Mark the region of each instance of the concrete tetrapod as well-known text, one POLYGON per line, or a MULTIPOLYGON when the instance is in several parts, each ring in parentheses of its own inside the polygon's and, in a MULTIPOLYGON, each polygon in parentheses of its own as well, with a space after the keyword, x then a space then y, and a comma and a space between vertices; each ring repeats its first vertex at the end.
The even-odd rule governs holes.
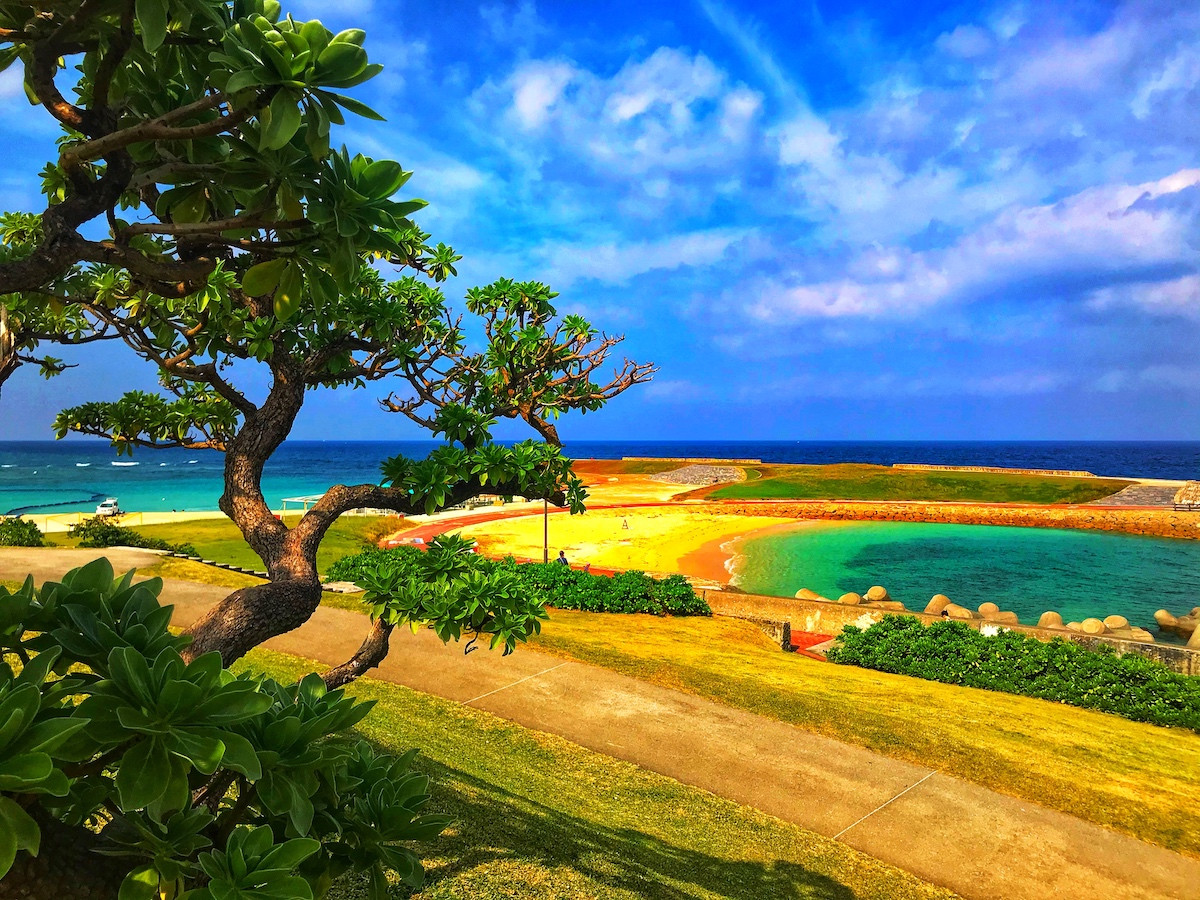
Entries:
POLYGON ((948 597, 943 594, 936 594, 931 599, 924 611, 927 615, 940 615, 952 602, 948 597))

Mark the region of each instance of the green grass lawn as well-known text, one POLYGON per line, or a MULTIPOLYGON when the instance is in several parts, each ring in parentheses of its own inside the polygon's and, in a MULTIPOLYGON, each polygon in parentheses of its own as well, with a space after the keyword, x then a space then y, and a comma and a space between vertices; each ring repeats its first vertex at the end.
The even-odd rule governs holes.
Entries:
POLYGON ((728 618, 673 618, 555 611, 534 644, 539 649, 600 665, 644 680, 683 690, 892 756, 937 769, 1010 795, 1024 798, 1196 857, 1200 854, 1200 734, 1150 725, 1041 700, 967 688, 817 661, 783 652, 750 623, 728 618))
POLYGON ((612 460, 582 459, 575 461, 573 468, 578 474, 599 475, 654 475, 680 468, 687 464, 670 460, 612 460))
MULTIPOLYGON (((561 738, 525 729, 486 713, 394 685, 362 679, 350 691, 378 704, 359 727, 365 737, 394 753, 420 748, 419 766, 432 777, 432 811, 450 814, 455 824, 424 853, 428 884, 413 897, 423 900, 600 900, 678 900, 706 898, 822 900, 950 898, 954 895, 834 841, 697 789, 580 747, 561 738)), ((279 679, 296 679, 313 668, 307 661, 259 650, 238 667, 268 671, 279 679)), ((328 895, 334 900, 366 898, 365 885, 346 878, 328 895)), ((398 887, 393 896, 408 896, 398 887)))
POLYGON ((746 468, 748 480, 698 492, 716 499, 827 499, 1016 502, 1043 504, 1081 503, 1105 497, 1132 483, 1124 480, 1033 476, 989 473, 958 473, 899 470, 883 466, 851 464, 817 466, 769 466, 746 468))
MULTIPOLYGON (((145 535, 159 538, 172 544, 191 543, 204 558, 252 569, 261 569, 262 562, 246 543, 237 527, 228 519, 202 519, 164 525, 135 526, 134 530, 145 535)), ((324 572, 328 566, 341 557, 359 552, 366 546, 374 546, 376 540, 383 534, 403 527, 398 517, 348 516, 339 519, 328 531, 317 554, 318 570, 324 572)), ((284 516, 284 522, 292 526, 301 518, 297 516, 284 516)), ((58 540, 65 547, 69 542, 58 540)))

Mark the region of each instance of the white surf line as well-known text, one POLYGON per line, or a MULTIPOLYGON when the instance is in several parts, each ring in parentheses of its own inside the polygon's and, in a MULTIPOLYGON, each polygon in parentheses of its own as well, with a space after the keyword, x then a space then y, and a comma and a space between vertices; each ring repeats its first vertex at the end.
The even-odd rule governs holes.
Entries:
POLYGON ((849 825, 833 836, 834 841, 838 839, 847 832, 902 796, 920 785, 937 773, 935 769, 915 783, 906 788, 873 810, 849 825))
POLYGON ((536 673, 526 676, 511 683, 487 692, 476 697, 466 701, 462 701, 461 705, 468 705, 489 696, 517 685, 526 681, 540 676, 568 664, 566 661, 536 673))

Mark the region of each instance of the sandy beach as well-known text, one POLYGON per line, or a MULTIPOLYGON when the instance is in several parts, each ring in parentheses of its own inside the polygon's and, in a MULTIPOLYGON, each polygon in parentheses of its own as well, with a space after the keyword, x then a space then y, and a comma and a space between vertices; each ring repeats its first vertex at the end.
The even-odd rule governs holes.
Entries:
MULTIPOLYGON (((557 514, 549 517, 549 545, 552 558, 562 549, 573 563, 665 573, 679 572, 722 583, 729 579, 723 563, 728 557, 720 545, 736 537, 768 527, 794 523, 794 519, 781 516, 728 514, 693 508, 652 507, 637 509, 597 509, 580 516, 557 514)), ((518 557, 540 559, 543 551, 543 517, 534 515, 463 527, 461 533, 478 541, 482 551, 495 557, 510 554, 518 557)))

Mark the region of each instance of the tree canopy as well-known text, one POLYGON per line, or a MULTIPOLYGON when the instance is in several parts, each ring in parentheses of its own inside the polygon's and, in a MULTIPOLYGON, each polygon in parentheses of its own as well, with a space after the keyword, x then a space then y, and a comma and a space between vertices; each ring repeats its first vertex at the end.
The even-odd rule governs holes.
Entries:
POLYGON ((0 596, 0 774, 0 870, 55 840, 54 872, 22 868, 24 896, 56 897, 80 880, 120 887, 120 897, 321 897, 341 871, 369 873, 371 897, 387 896, 386 868, 414 887, 421 881, 419 859, 397 842, 432 838, 446 823, 423 814, 426 780, 410 771, 411 755, 389 761, 339 735, 367 711, 335 690, 383 660, 395 626, 430 627, 443 641, 484 637, 507 653, 538 629, 546 611, 507 573, 482 567, 468 542, 446 537, 424 554, 367 574, 363 646, 343 665, 288 687, 222 670, 262 641, 305 623, 322 599, 316 551, 337 516, 359 507, 426 513, 486 493, 545 498, 580 512, 586 492, 562 452, 554 420, 572 410, 591 413, 656 370, 630 360, 601 375, 621 337, 606 335, 577 315, 558 315, 549 285, 503 279, 468 291, 460 310, 442 292, 461 257, 411 220, 425 201, 397 196, 412 174, 397 161, 356 155, 330 139, 347 116, 381 117, 346 93, 379 73, 357 28, 334 34, 318 21, 296 21, 271 0, 68 0, 39 4, 0 1, 0 70, 21 65, 26 95, 61 125, 58 156, 40 172, 44 209, 0 214, 0 383, 24 363, 52 376, 68 365, 45 347, 119 340, 158 372, 161 392, 130 391, 116 401, 81 402, 59 413, 55 431, 106 437, 122 454, 143 447, 211 448, 226 454, 221 506, 265 563, 269 581, 232 592, 181 638, 167 631, 171 611, 156 602, 161 582, 116 581, 102 560, 43 587, 0 596), (261 487, 262 468, 290 433, 309 391, 387 382, 382 409, 407 416, 445 441, 428 459, 386 459, 379 483, 334 486, 291 528, 272 513, 261 487), (492 441, 492 427, 504 418, 522 419, 543 439, 506 446, 492 441), (92 847, 127 855, 104 866, 87 863, 92 847))

